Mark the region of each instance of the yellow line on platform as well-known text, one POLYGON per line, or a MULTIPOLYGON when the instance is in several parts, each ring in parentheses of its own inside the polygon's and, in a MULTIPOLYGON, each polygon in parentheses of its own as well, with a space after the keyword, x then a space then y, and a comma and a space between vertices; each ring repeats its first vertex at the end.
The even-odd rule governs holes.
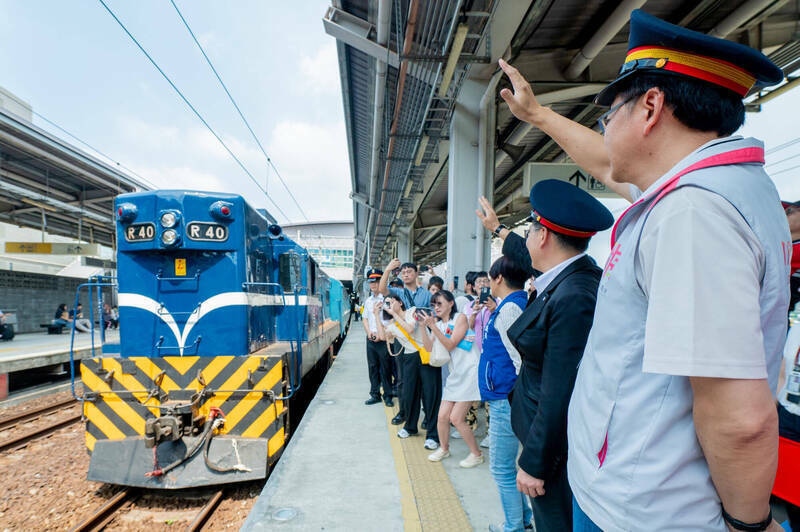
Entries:
POLYGON ((440 532, 458 532, 472 530, 471 526, 457 494, 442 464, 428 461, 427 456, 431 452, 423 447, 425 430, 419 429, 419 435, 403 439, 398 438, 396 432, 402 427, 392 425, 391 420, 397 412, 398 406, 391 408, 385 408, 387 426, 401 494, 401 505, 405 532, 433 531, 440 532))

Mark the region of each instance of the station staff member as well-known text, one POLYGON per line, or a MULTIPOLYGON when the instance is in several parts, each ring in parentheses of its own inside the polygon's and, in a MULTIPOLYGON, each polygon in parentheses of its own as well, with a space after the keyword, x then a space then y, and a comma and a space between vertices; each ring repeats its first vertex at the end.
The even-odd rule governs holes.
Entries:
POLYGON ((377 304, 378 308, 383 305, 384 297, 379 291, 379 281, 383 272, 373 268, 367 275, 370 293, 363 305, 364 318, 362 322, 367 336, 367 356, 368 372, 370 383, 370 398, 365 401, 366 406, 381 402, 381 385, 383 389, 383 400, 386 406, 393 407, 392 376, 392 370, 390 357, 385 340, 380 336, 374 309, 377 304))
MULTIPOLYGON (((571 530, 572 521, 572 495, 567 478, 567 409, 576 375, 592 322, 601 270, 585 252, 592 235, 611 226, 613 217, 609 210, 588 193, 564 181, 544 180, 533 186, 530 192, 531 226, 526 240, 505 230, 504 255, 522 258, 521 248, 526 247, 528 264, 542 273, 534 280, 537 296, 507 331, 508 337, 522 358, 522 366, 511 397, 511 425, 523 448, 518 461, 517 485, 519 490, 530 496, 536 530, 540 532, 571 530)), ((492 231, 500 227, 493 210, 489 208, 482 218, 493 220, 492 231)))
POLYGON ((674 26, 636 9, 631 16, 628 54, 617 79, 599 94, 596 102, 611 107, 599 120, 604 136, 538 105, 529 84, 511 67, 501 62, 515 89, 500 91, 514 114, 538 127, 557 141, 580 167, 635 202, 616 222, 611 249, 599 287, 594 321, 578 374, 568 413, 569 481, 575 497, 574 524, 581 530, 779 530, 770 512, 769 498, 776 470, 778 422, 773 400, 787 324, 790 233, 774 184, 765 172, 763 143, 732 135, 745 119, 742 99, 754 86, 778 84, 784 75, 767 57, 752 48, 674 26))

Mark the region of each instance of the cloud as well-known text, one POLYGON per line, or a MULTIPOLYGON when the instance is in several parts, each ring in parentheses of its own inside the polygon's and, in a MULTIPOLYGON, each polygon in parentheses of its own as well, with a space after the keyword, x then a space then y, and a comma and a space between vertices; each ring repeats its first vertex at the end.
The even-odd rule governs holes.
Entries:
POLYGON ((310 89, 314 92, 320 93, 339 92, 339 70, 337 53, 335 41, 331 40, 317 49, 315 53, 311 56, 305 54, 301 57, 299 65, 301 74, 310 89))
POLYGON ((173 166, 163 165, 151 167, 132 166, 133 170, 161 189, 182 189, 204 191, 229 192, 229 188, 219 176, 186 166, 173 166))
MULTIPOLYGON (((352 203, 348 196, 350 189, 350 175, 344 122, 340 120, 329 125, 323 125, 299 121, 286 121, 278 123, 272 131, 270 143, 268 149, 271 157, 286 182, 311 220, 352 219, 352 203)), ((275 177, 270 177, 270 194, 274 190, 277 197, 287 197, 285 190, 275 177), (278 196, 279 191, 284 193, 278 196)), ((298 211, 293 204, 283 209, 288 213, 294 213, 298 211)))
MULTIPOLYGON (((122 162, 160 188, 204 190, 242 194, 254 207, 265 207, 283 222, 282 216, 206 128, 192 126, 181 128, 174 125, 148 122, 137 117, 127 116, 118 119, 118 126, 128 159, 122 162)), ((276 124, 271 133, 266 149, 282 177, 310 220, 352 219, 352 204, 348 196, 350 189, 350 175, 344 123, 341 119, 329 124, 300 121, 283 121, 276 124)), ((253 141, 229 135, 222 135, 225 142, 262 186, 266 183, 268 195, 287 214, 291 221, 303 221, 303 216, 253 141)))

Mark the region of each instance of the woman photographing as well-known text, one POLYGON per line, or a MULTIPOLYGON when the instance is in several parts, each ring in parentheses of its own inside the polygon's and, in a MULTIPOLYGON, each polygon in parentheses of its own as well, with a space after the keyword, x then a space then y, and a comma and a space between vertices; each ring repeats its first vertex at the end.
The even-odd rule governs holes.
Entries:
POLYGON ((450 456, 449 448, 450 422, 454 425, 470 449, 470 454, 458 464, 464 468, 471 468, 483 463, 484 459, 472 431, 465 420, 466 414, 473 402, 481 398, 477 383, 480 352, 475 342, 474 331, 468 338, 469 326, 466 316, 457 312, 455 300, 451 292, 443 290, 436 293, 431 300, 435 315, 418 313, 425 325, 422 335, 425 348, 429 351, 434 348, 434 342, 439 342, 450 353, 449 372, 439 408, 438 419, 438 434, 441 447, 429 456, 429 460, 436 462, 450 456))
POLYGON ((422 427, 426 429, 425 449, 434 450, 439 447, 436 422, 442 390, 440 369, 423 363, 420 354, 423 344, 422 327, 417 324, 422 319, 416 312, 416 307, 407 309, 399 297, 387 296, 382 309, 376 319, 379 333, 390 345, 396 338, 404 348, 399 360, 403 382, 400 392, 400 410, 406 413, 405 425, 397 433, 399 438, 404 439, 417 434, 421 400, 425 410, 425 421, 422 427))

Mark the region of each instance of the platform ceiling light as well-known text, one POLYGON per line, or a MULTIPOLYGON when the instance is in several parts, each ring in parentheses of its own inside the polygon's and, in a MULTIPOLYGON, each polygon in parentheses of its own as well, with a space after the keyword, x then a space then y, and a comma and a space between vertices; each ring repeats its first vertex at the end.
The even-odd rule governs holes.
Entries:
POLYGON ((422 161, 429 139, 429 135, 423 135, 420 141, 415 160, 414 165, 419 167, 422 163, 422 161))
POLYGON ((26 198, 19 199, 24 203, 46 210, 52 212, 56 212, 59 210, 54 207, 50 205, 26 198))
POLYGON ((174 213, 170 212, 166 212, 161 215, 160 222, 163 227, 170 228, 175 226, 177 223, 177 217, 174 213))
POLYGON ((408 179, 404 189, 403 196, 402 196, 404 199, 408 197, 412 188, 414 182, 410 179, 408 179))
POLYGON ((450 84, 468 32, 468 26, 465 24, 460 24, 456 30, 450 52, 442 78, 438 93, 439 98, 445 98, 450 84))
POLYGON ((178 240, 178 236, 177 232, 171 229, 168 229, 163 232, 161 236, 161 240, 164 245, 171 246, 175 244, 178 240))

